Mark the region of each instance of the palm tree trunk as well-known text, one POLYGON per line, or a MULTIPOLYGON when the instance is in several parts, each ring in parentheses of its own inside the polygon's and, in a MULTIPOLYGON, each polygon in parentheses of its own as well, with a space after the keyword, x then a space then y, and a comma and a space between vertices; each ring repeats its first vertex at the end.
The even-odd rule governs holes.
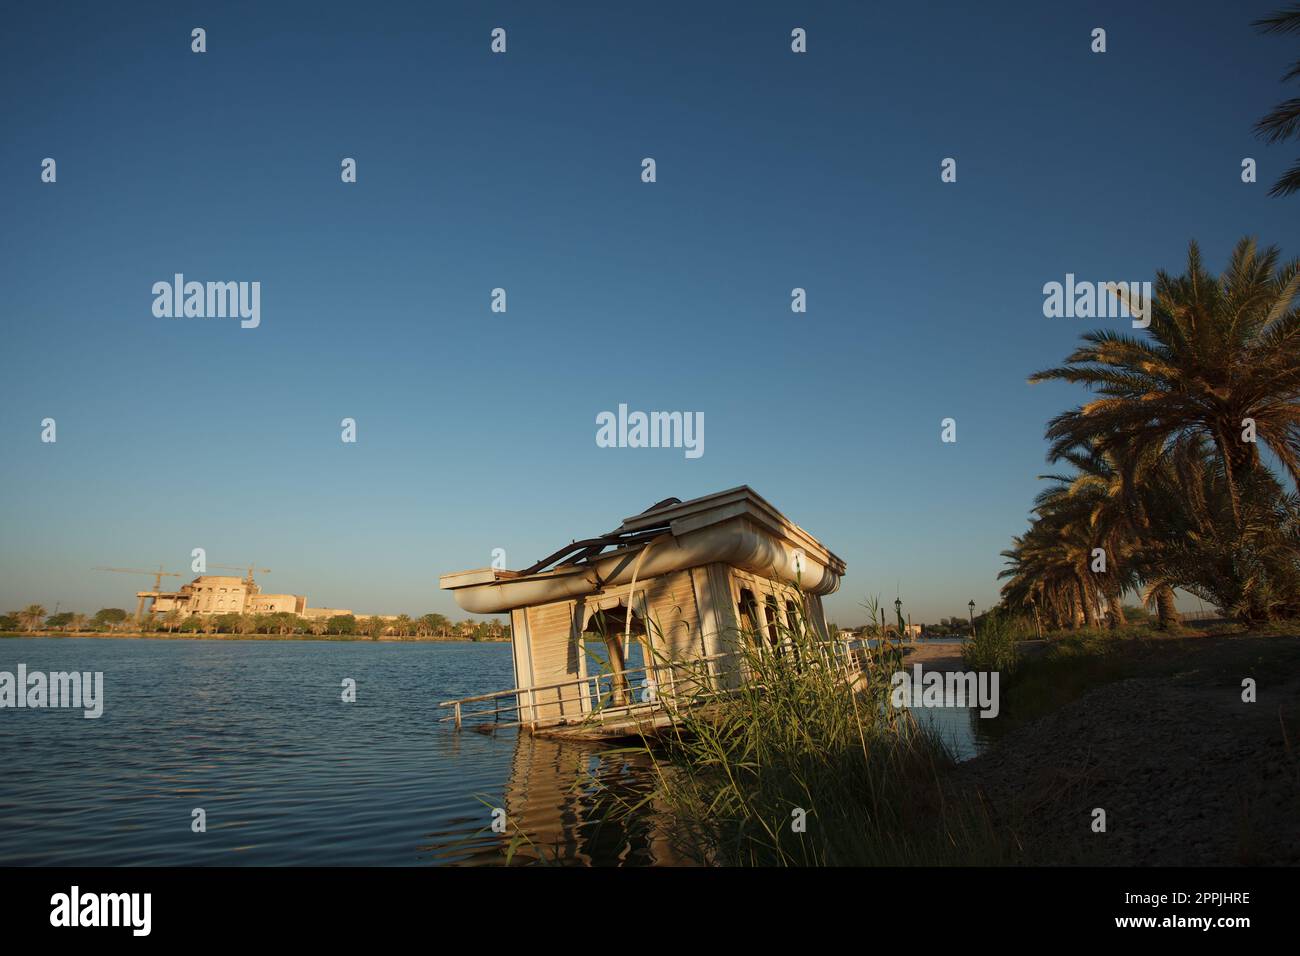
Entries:
POLYGON ((1181 618, 1176 609, 1174 593, 1172 588, 1167 585, 1159 585, 1155 590, 1155 598, 1157 607, 1158 623, 1161 630, 1181 625, 1181 618))
POLYGON ((1083 623, 1086 628, 1094 628, 1097 624, 1095 607, 1085 581, 1082 577, 1078 577, 1077 583, 1083 615, 1083 623))
POLYGON ((1110 595, 1107 600, 1108 602, 1108 617, 1110 629, 1114 629, 1123 626, 1127 623, 1122 604, 1119 595, 1110 595))
POLYGON ((1224 464, 1224 474, 1235 528, 1240 529, 1242 524, 1240 509, 1240 494, 1234 474, 1238 471, 1236 464, 1240 459, 1237 446, 1229 442, 1221 426, 1216 432, 1214 439, 1215 444, 1224 464))

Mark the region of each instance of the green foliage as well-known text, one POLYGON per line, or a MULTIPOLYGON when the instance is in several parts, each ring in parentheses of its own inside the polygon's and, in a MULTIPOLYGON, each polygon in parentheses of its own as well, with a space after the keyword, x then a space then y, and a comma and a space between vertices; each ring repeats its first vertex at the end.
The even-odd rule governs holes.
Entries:
POLYGON ((357 618, 353 615, 349 614, 347 615, 336 615, 329 618, 327 624, 327 632, 331 634, 350 635, 355 634, 357 629, 357 618))
POLYGON ((450 620, 442 614, 434 613, 427 613, 417 620, 417 627, 420 632, 434 636, 446 636, 450 631, 452 626, 450 620))
POLYGON ((1148 609, 1140 605, 1124 604, 1122 609, 1126 619, 1129 624, 1140 625, 1148 624, 1154 620, 1153 616, 1148 609))
MULTIPOLYGON (((1300 97, 1293 97, 1283 101, 1255 124, 1255 133, 1267 143, 1276 144, 1292 138, 1300 139, 1300 97)), ((1262 33, 1290 34, 1300 34, 1300 5, 1293 4, 1290 8, 1279 9, 1271 15, 1254 21, 1253 25, 1262 33)), ((1275 183, 1268 192, 1270 196, 1286 197, 1300 191, 1300 160, 1297 160, 1275 183)), ((1300 60, 1283 77, 1284 82, 1300 78, 1300 60)))
POLYGON ((430 613, 415 619, 401 614, 390 620, 375 616, 360 619, 350 614, 333 616, 326 620, 303 618, 290 611, 252 614, 230 612, 218 615, 194 614, 182 617, 182 612, 173 609, 163 614, 146 614, 138 624, 122 608, 102 608, 91 619, 72 611, 50 616, 40 604, 30 606, 0 617, 0 632, 55 630, 137 631, 144 634, 165 633, 247 636, 264 635, 284 638, 313 636, 366 637, 376 640, 388 633, 404 638, 454 637, 476 641, 499 640, 509 635, 509 628, 499 620, 476 621, 469 619, 454 624, 443 614, 430 613))
POLYGON ((1269 467, 1273 460, 1293 487, 1300 479, 1300 260, 1284 262, 1275 246, 1260 250, 1251 238, 1239 241, 1221 277, 1205 269, 1196 243, 1190 244, 1184 275, 1157 274, 1148 330, 1139 338, 1108 330, 1089 332, 1063 365, 1036 373, 1029 381, 1063 381, 1083 385, 1095 393, 1093 399, 1054 418, 1047 426, 1051 461, 1071 464, 1073 473, 1047 476, 1053 483, 1036 498, 1031 528, 1008 549, 1002 600, 1008 608, 1040 611, 1047 629, 1096 627, 1104 604, 1111 627, 1123 623, 1122 596, 1137 589, 1155 606, 1162 628, 1177 626, 1174 589, 1187 590, 1247 625, 1300 614, 1300 500, 1269 467))
POLYGON ((986 614, 977 624, 974 637, 962 645, 962 661, 969 670, 1008 673, 1013 670, 1017 662, 1017 645, 1025 630, 1024 621, 1007 612, 995 610, 986 614))
POLYGON ((1189 503, 1187 509, 1157 529, 1156 552, 1167 580, 1247 624, 1300 616, 1300 496, 1288 494, 1273 476, 1263 471, 1249 472, 1238 479, 1239 500, 1235 509, 1225 470, 1212 460, 1204 459, 1195 467, 1187 468, 1179 483, 1189 503))
MULTIPOLYGON (((780 629, 775 644, 770 633, 740 632, 731 640, 735 664, 750 676, 734 693, 706 706, 680 711, 664 756, 650 750, 660 770, 659 794, 671 817, 671 829, 678 851, 707 865, 874 865, 1008 862, 1018 852, 1008 833, 998 832, 976 796, 946 793, 940 777, 953 761, 938 741, 889 703, 890 676, 902 667, 901 645, 891 640, 876 649, 858 649, 865 659, 865 680, 854 687, 845 679, 843 645, 825 640, 809 622, 801 600, 797 620, 780 629)), ((884 626, 885 618, 878 606, 873 609, 873 626, 884 626)))

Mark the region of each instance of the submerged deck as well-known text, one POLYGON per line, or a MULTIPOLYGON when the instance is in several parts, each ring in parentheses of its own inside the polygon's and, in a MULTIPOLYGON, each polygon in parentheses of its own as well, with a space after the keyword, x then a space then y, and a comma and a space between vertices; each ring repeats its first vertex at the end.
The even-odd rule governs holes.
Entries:
MULTIPOLYGON (((518 727, 538 736, 611 742, 653 736, 675 725, 687 711, 697 717, 742 688, 755 686, 735 652, 687 661, 664 662, 618 671, 603 672, 571 681, 528 688, 521 687, 439 703, 439 707, 453 711, 438 722, 453 722, 457 730, 466 728, 488 733, 518 727)), ((801 666, 831 668, 853 686, 864 674, 866 641, 826 641, 817 660, 799 662, 801 666)))

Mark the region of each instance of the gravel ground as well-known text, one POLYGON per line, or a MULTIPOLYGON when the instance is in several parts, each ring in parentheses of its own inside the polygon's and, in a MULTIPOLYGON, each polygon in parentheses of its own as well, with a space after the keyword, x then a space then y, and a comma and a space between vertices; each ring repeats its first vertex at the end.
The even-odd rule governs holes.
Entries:
POLYGON ((1300 864, 1300 678, 1293 643, 1279 657, 1264 642, 1299 642, 1294 638, 1253 638, 1224 642, 1190 656, 1182 672, 1132 678, 1096 687, 1063 708, 1011 732, 986 754, 958 766, 951 782, 980 789, 997 820, 1017 834, 1030 862, 1147 865, 1300 864), (1258 681, 1258 703, 1242 702, 1241 678, 1250 674, 1258 681), (1106 810, 1106 833, 1093 833, 1093 808, 1106 810))

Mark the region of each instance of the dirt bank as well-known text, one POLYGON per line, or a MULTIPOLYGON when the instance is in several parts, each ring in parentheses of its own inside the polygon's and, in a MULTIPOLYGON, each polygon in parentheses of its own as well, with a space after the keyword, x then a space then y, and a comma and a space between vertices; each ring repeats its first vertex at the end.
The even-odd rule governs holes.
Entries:
POLYGON ((1058 710, 1013 730, 987 753, 955 769, 951 782, 982 791, 997 822, 1016 831, 1031 861, 1117 865, 1300 864, 1300 637, 1241 638, 1204 638, 1182 647, 1133 649, 1132 676, 1094 688, 1058 710), (1242 702, 1242 680, 1249 677, 1257 681, 1257 703, 1242 702), (1092 831, 1096 807, 1106 810, 1106 832, 1092 831))

